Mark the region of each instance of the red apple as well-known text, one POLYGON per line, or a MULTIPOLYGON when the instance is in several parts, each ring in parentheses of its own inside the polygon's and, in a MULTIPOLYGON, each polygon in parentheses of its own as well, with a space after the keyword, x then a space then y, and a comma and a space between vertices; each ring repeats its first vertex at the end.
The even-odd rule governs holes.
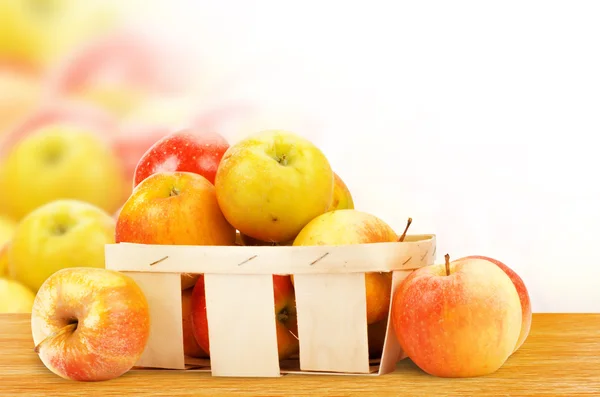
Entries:
POLYGON ((427 266, 411 272, 396 288, 392 301, 391 317, 395 334, 402 349, 416 365, 429 374, 442 377, 470 377, 490 374, 499 369, 513 352, 520 334, 522 313, 518 294, 510 278, 497 266, 491 262, 479 260, 465 260, 450 263, 448 254, 445 263, 427 266))
POLYGON ((136 186, 143 180, 154 173, 164 171, 180 171, 191 172, 201 175, 214 184, 216 172, 223 156, 229 147, 228 143, 221 135, 214 133, 200 132, 196 130, 187 129, 167 135, 152 145, 140 159, 134 172, 134 186, 136 186))
MULTIPOLYGON (((289 276, 284 276, 274 275, 273 278, 275 307, 276 329, 279 359, 282 360, 290 357, 294 354, 298 352, 299 348, 295 299, 294 289, 289 276)), ((206 309, 206 303, 204 291, 204 280, 201 276, 193 289, 192 298, 192 327, 196 340, 203 350, 210 354, 209 331, 206 309)))
POLYGON ((37 293, 33 305, 31 317, 31 327, 36 351, 44 364, 50 371, 63 378, 80 381, 99 381, 117 378, 131 369, 139 359, 146 346, 150 331, 150 318, 149 305, 143 292, 132 278, 122 273, 100 268, 86 268, 77 267, 60 270, 47 278, 37 293))
POLYGON ((116 242, 127 242, 147 244, 192 245, 235 245, 236 231, 225 219, 218 205, 214 186, 204 177, 192 172, 157 172, 143 180, 134 190, 120 211, 116 226, 116 242))
POLYGON ((207 353, 199 346, 194 336, 191 317, 192 311, 191 301, 193 288, 187 288, 182 291, 182 319, 183 337, 184 353, 186 356, 198 358, 204 358, 208 357, 207 353))
POLYGON ((509 277, 517 290, 520 300, 522 311, 522 323, 520 335, 514 351, 518 350, 522 345, 528 336, 530 331, 532 319, 532 312, 531 303, 527 288, 520 276, 505 264, 495 259, 484 256, 473 255, 471 256, 464 257, 454 261, 454 262, 467 261, 478 261, 476 260, 488 261, 500 267, 509 277))

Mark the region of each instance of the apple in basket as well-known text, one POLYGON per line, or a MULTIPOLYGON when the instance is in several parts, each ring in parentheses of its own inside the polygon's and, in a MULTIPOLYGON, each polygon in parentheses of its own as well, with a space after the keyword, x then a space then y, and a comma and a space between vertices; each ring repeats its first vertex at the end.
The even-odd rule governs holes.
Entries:
POLYGON ((215 176, 222 157, 229 147, 228 142, 220 134, 203 132, 187 129, 168 134, 157 141, 147 150, 139 160, 134 172, 134 187, 150 175, 162 171, 180 171, 197 173, 205 177, 210 182, 214 184, 215 176))
POLYGON ((218 202, 227 220, 241 233, 254 239, 267 242, 279 243, 292 240, 309 221, 326 211, 330 207, 334 186, 333 172, 327 158, 319 148, 305 138, 286 131, 276 130, 268 130, 246 137, 229 148, 224 155, 218 168, 215 181, 218 202))
MULTIPOLYGON (((412 220, 410 219, 402 236, 398 236, 392 227, 376 216, 365 212, 353 209, 344 209, 327 212, 315 218, 304 227, 293 242, 293 246, 326 245, 346 245, 402 241, 412 220)), ((367 311, 366 315, 368 325, 373 324, 385 319, 388 313, 390 302, 392 278, 392 272, 372 272, 365 274, 366 299, 367 311)))
MULTIPOLYGON (((282 360, 290 357, 298 352, 299 346, 294 288, 292 284, 289 276, 284 276, 274 275, 273 279, 275 308, 274 313, 276 321, 276 330, 279 360, 282 360)), ((210 355, 209 328, 207 314, 206 300, 204 290, 204 278, 200 277, 193 290, 192 297, 192 327, 194 335, 200 347, 210 355)))

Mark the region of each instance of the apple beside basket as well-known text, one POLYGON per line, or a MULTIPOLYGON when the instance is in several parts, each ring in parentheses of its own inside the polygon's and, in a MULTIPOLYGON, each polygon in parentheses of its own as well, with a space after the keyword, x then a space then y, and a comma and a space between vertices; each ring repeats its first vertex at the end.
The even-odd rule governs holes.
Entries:
POLYGON ((286 373, 306 373, 382 375, 394 371, 402 353, 389 320, 382 354, 379 360, 370 360, 367 330, 365 272, 393 271, 392 294, 397 286, 411 271, 435 263, 436 235, 407 235, 403 242, 376 243, 339 246, 209 246, 151 245, 128 243, 106 245, 106 268, 126 273, 136 281, 145 293, 150 305, 151 329, 148 344, 136 366, 146 368, 185 369, 199 367, 184 356, 182 320, 181 274, 204 274, 211 357, 200 371, 210 371, 213 376, 258 377, 276 377, 286 373), (284 365, 278 360, 272 274, 293 274, 296 299, 299 343, 299 358, 296 365, 284 365))

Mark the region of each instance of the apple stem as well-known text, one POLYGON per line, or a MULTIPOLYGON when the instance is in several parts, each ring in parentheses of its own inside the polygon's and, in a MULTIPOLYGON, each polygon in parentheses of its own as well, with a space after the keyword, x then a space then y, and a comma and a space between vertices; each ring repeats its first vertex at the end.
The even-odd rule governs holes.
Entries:
POLYGON ((406 236, 408 230, 412 222, 412 218, 409 217, 407 223, 407 224, 402 235, 400 237, 398 241, 401 242, 403 242, 406 236))
POLYGON ((74 322, 69 324, 58 330, 49 335, 33 348, 35 353, 39 353, 39 352, 41 348, 44 344, 64 335, 65 334, 72 332, 77 328, 78 323, 74 322))
POLYGON ((445 265, 446 275, 449 276, 450 274, 450 258, 449 254, 445 254, 445 265))

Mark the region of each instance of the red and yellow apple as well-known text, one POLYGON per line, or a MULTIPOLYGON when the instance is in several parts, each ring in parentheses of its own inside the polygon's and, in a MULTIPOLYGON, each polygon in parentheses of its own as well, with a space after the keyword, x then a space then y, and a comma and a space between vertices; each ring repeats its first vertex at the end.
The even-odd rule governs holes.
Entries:
POLYGON ((333 188, 333 172, 327 159, 321 150, 307 139, 286 131, 269 130, 248 137, 231 146, 224 155, 217 171, 215 182, 218 202, 227 220, 241 233, 258 240, 269 242, 282 242, 292 240, 307 223, 327 210, 332 200, 333 188))
POLYGON ((57 124, 40 129, 18 142, 3 160, 0 166, 0 191, 8 193, 0 195, 0 205, 6 213, 16 219, 20 219, 28 213, 42 205, 57 199, 75 199, 91 203, 111 213, 117 210, 124 200, 125 181, 122 175, 121 164, 109 144, 95 133, 84 129, 57 124))
POLYGON ((521 332, 522 312, 518 293, 511 280, 502 269, 490 261, 470 260, 451 262, 446 254, 446 263, 427 266, 413 271, 399 284, 393 296, 391 317, 395 334, 403 351, 419 367, 428 374, 441 377, 471 377, 487 375, 496 372, 514 351, 521 332))
MULTIPOLYGON (((24 69, 18 65, 7 65, 0 58, 0 139, 4 139, 11 129, 20 123, 22 119, 35 109, 41 97, 41 91, 40 86, 41 78, 39 74, 26 68, 24 69)), ((1 22, 2 16, 0 16, 0 26, 1 22)))
POLYGON ((114 235, 115 221, 110 214, 98 207, 85 202, 65 199, 53 201, 39 207, 24 217, 17 227, 10 244, 8 251, 8 273, 10 277, 19 281, 36 293, 43 282, 54 273, 64 268, 75 267, 83 267, 104 268, 105 264, 104 250, 106 244, 114 243, 114 235))
MULTIPOLYGON (((352 209, 344 209, 324 213, 311 221, 302 229, 293 242, 293 246, 328 245, 347 245, 398 241, 399 237, 389 225, 379 218, 369 213, 352 209)), ((379 322, 387 316, 390 303, 392 272, 372 272, 365 274, 365 280, 367 311, 366 315, 368 324, 379 322)))
POLYGON ((10 279, 0 276, 0 313, 31 313, 35 295, 31 290, 18 281, 10 279))
POLYGON ((184 353, 186 356, 198 358, 205 358, 209 356, 199 345, 196 340, 193 332, 192 323, 192 297, 193 287, 182 290, 182 316, 183 338, 184 353))
POLYGON ((216 172, 223 156, 229 147, 228 143, 221 135, 214 133, 202 132, 190 129, 185 129, 165 136, 152 145, 140 158, 134 172, 134 178, 133 183, 134 187, 147 177, 157 172, 168 171, 177 171, 192 172, 201 175, 214 184, 216 172))
POLYGON ((156 173, 143 180, 134 190, 120 212, 117 220, 115 238, 117 243, 124 242, 147 244, 192 245, 234 245, 237 231, 227 222, 220 209, 216 198, 215 187, 208 180, 199 174, 178 171, 156 173))
POLYGON ((532 312, 531 303, 527 288, 519 275, 513 270, 503 263, 495 259, 489 257, 473 255, 454 260, 453 262, 457 263, 466 261, 470 262, 485 261, 491 262, 501 268, 507 275, 510 278, 518 292, 522 310, 522 322, 520 335, 514 350, 515 351, 519 349, 525 341, 530 332, 532 319, 532 312))
MULTIPOLYGON (((294 289, 289 276, 274 275, 273 280, 275 308, 274 313, 276 321, 276 330, 278 350, 278 356, 280 360, 286 359, 297 353, 299 349, 298 331, 294 289)), ((209 330, 209 326, 207 316, 206 299, 204 291, 204 278, 200 277, 193 290, 192 297, 192 328, 196 340, 203 350, 210 355, 209 330)))
POLYGON ((100 381, 114 379, 129 371, 136 363, 145 349, 149 336, 151 319, 147 300, 143 292, 133 279, 123 273, 104 269, 77 267, 60 270, 53 274, 42 284, 34 300, 31 317, 31 326, 35 350, 46 367, 55 374, 66 379, 80 381, 100 381))
POLYGON ((338 174, 334 172, 334 185, 333 196, 332 201, 328 210, 329 211, 340 209, 354 209, 354 205, 353 198, 349 189, 342 179, 340 178, 338 174))

